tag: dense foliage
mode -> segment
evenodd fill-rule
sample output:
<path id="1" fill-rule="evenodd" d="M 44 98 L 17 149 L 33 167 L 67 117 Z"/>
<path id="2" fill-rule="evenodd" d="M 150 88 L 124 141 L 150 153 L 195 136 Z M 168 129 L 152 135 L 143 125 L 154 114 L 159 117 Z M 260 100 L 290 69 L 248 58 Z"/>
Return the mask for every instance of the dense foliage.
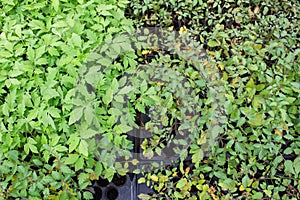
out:
<path id="1" fill-rule="evenodd" d="M 36 0 L 1 0 L 0 5 L 0 151 L 0 199 L 92 199 L 91 183 L 101 175 L 110 180 L 116 172 L 126 174 L 130 165 L 135 165 L 137 161 L 129 159 L 132 142 L 127 139 L 126 133 L 133 129 L 137 112 L 145 113 L 154 106 L 159 111 L 166 107 L 165 111 L 156 113 L 163 128 L 148 125 L 156 134 L 141 144 L 145 157 L 150 158 L 161 152 L 169 140 L 170 126 L 178 120 L 182 122 L 180 129 L 189 128 L 192 133 L 189 138 L 194 140 L 188 150 L 182 152 L 180 161 L 146 174 L 138 182 L 145 182 L 158 193 L 139 195 L 143 199 L 229 199 L 233 198 L 260 199 L 300 199 L 300 159 L 299 112 L 300 108 L 299 31 L 299 1 L 272 1 L 226 0 L 208 1 L 196 0 L 188 1 L 180 0 L 160 1 L 136 0 L 128 2 L 124 0 L 52 0 L 48 1 Z M 141 27 L 160 27 L 170 31 L 170 35 L 151 45 L 129 38 Z M 185 58 L 189 46 L 196 52 L 205 51 L 207 55 L 197 64 L 198 57 Z M 192 101 L 179 101 L 187 89 Z M 185 123 L 183 118 L 195 111 L 193 119 Z M 126 162 L 118 162 L 117 152 L 127 158 Z M 173 39 L 172 30 L 178 31 L 180 40 Z M 167 76 L 180 78 L 178 82 L 169 82 Z M 155 49 L 156 43 L 163 43 L 163 50 Z M 167 72 L 156 66 L 169 66 Z M 146 72 L 137 70 L 146 64 Z M 159 77 L 148 78 L 158 73 Z"/>
<path id="2" fill-rule="evenodd" d="M 225 112 L 228 120 L 222 124 L 222 130 L 210 154 L 199 158 L 197 148 L 200 149 L 199 142 L 191 145 L 189 153 L 191 157 L 184 161 L 177 167 L 169 167 L 163 170 L 148 174 L 141 182 L 145 181 L 158 192 L 152 198 L 175 199 L 217 199 L 221 198 L 272 199 L 298 199 L 300 194 L 299 168 L 300 164 L 299 107 L 300 78 L 299 63 L 299 1 L 250 1 L 246 0 L 232 1 L 228 0 L 206 1 L 199 0 L 187 1 L 155 1 L 141 0 L 131 2 L 127 13 L 129 18 L 134 19 L 136 26 L 152 26 L 171 27 L 179 31 L 184 31 L 188 33 L 207 49 L 207 53 L 212 57 L 222 76 L 223 83 L 226 91 Z M 151 196 L 143 195 L 144 200 Z M 205 112 L 202 107 L 201 112 Z"/>
<path id="3" fill-rule="evenodd" d="M 80 135 L 74 123 L 80 112 L 72 114 L 74 104 L 75 90 L 78 80 L 79 70 L 91 51 L 117 33 L 130 31 L 132 29 L 131 22 L 124 17 L 124 10 L 126 6 L 126 1 L 104 1 L 100 0 L 90 1 L 79 0 L 73 1 L 64 0 L 42 1 L 17 1 L 5 0 L 0 3 L 1 56 L 0 95 L 1 106 L 0 159 L 0 198 L 8 198 L 53 199 L 57 198 L 64 199 L 91 199 L 93 194 L 85 189 L 95 179 L 102 173 L 111 178 L 115 170 L 96 161 L 85 139 L 86 135 Z M 130 54 L 122 56 L 121 61 L 129 63 L 134 66 L 135 62 Z M 103 84 L 107 87 L 110 82 L 106 74 Z M 85 109 L 86 116 L 90 115 L 89 110 Z"/>

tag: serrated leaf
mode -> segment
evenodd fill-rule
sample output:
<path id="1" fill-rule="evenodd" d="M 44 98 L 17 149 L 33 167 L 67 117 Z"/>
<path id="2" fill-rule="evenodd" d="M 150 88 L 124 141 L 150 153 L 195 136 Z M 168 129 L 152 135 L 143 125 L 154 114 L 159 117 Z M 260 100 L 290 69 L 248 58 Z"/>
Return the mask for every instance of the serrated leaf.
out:
<path id="1" fill-rule="evenodd" d="M 54 147 L 54 150 L 58 152 L 64 152 L 68 151 L 68 148 L 64 146 L 60 145 L 58 145 Z"/>
<path id="2" fill-rule="evenodd" d="M 52 117 L 56 118 L 60 118 L 60 110 L 54 107 L 51 107 L 47 109 L 47 111 Z"/>
<path id="3" fill-rule="evenodd" d="M 35 58 L 36 59 L 40 58 L 45 52 L 46 50 L 45 49 L 45 45 L 44 45 L 40 47 L 35 50 L 36 53 Z"/>
<path id="4" fill-rule="evenodd" d="M 31 48 L 33 47 L 28 47 L 27 52 L 27 56 L 28 60 L 32 61 L 33 63 L 35 58 L 35 53 L 33 49 Z"/>
<path id="5" fill-rule="evenodd" d="M 48 64 L 48 62 L 47 58 L 40 58 L 34 63 L 37 65 L 44 65 Z"/>
<path id="6" fill-rule="evenodd" d="M 32 144 L 28 143 L 27 143 L 30 150 L 34 153 L 39 153 L 36 146 Z"/>
<path id="7" fill-rule="evenodd" d="M 235 149 L 237 152 L 244 153 L 248 153 L 244 150 L 244 146 L 243 148 L 237 141 L 235 144 Z"/>
<path id="8" fill-rule="evenodd" d="M 115 77 L 112 81 L 111 87 L 113 91 L 113 92 L 117 92 L 119 85 L 119 84 L 116 78 Z"/>
<path id="9" fill-rule="evenodd" d="M 29 137 L 30 138 L 27 138 L 28 143 L 33 144 L 37 144 L 37 143 L 34 139 Z"/>
<path id="10" fill-rule="evenodd" d="M 263 193 L 259 192 L 255 192 L 251 197 L 253 199 L 262 199 L 263 197 Z"/>
<path id="11" fill-rule="evenodd" d="M 226 174 L 220 171 L 216 171 L 215 173 L 214 171 L 214 175 L 219 178 L 225 180 L 227 178 Z"/>
<path id="12" fill-rule="evenodd" d="M 71 125 L 78 121 L 79 121 L 83 114 L 83 108 L 81 107 L 77 108 L 76 108 L 70 113 L 69 124 L 70 125 Z"/>
<path id="13" fill-rule="evenodd" d="M 89 125 L 90 125 L 95 117 L 95 114 L 93 108 L 89 107 L 91 106 L 86 106 L 84 110 L 84 118 L 88 126 Z"/>
<path id="14" fill-rule="evenodd" d="M 80 134 L 80 135 L 82 139 L 86 139 L 94 137 L 96 134 L 97 136 L 97 131 L 90 129 L 86 129 L 88 130 L 83 130 Z"/>
<path id="15" fill-rule="evenodd" d="M 104 104 L 107 105 L 112 101 L 113 97 L 113 90 L 109 88 L 106 92 L 103 98 L 102 99 Z"/>
<path id="16" fill-rule="evenodd" d="M 54 179 L 56 180 L 60 180 L 61 178 L 61 177 L 60 173 L 56 171 L 52 171 L 52 174 L 51 174 Z"/>
<path id="17" fill-rule="evenodd" d="M 76 161 L 75 166 L 75 171 L 79 171 L 79 170 L 83 169 L 84 165 L 84 159 L 85 158 L 81 157 Z"/>
<path id="18" fill-rule="evenodd" d="M 64 163 L 67 165 L 74 164 L 78 159 L 79 158 L 79 154 L 69 154 Z"/>
<path id="19" fill-rule="evenodd" d="M 118 93 L 120 95 L 128 94 L 130 92 L 134 90 L 134 87 L 132 86 L 126 86 L 122 88 Z"/>
<path id="20" fill-rule="evenodd" d="M 122 133 L 126 133 L 132 130 L 132 127 L 129 126 L 124 124 L 122 124 L 118 125 L 118 126 Z"/>
<path id="21" fill-rule="evenodd" d="M 78 152 L 87 157 L 88 155 L 88 144 L 85 140 L 81 140 L 79 145 Z"/>
<path id="22" fill-rule="evenodd" d="M 115 170 L 115 169 L 111 167 L 112 168 L 105 169 L 104 174 L 104 178 L 108 179 L 109 182 L 111 182 L 114 176 Z"/>
<path id="23" fill-rule="evenodd" d="M 55 11 L 57 12 L 59 8 L 59 0 L 52 0 L 52 5 Z"/>
<path id="24" fill-rule="evenodd" d="M 192 156 L 192 162 L 195 163 L 200 162 L 203 158 L 204 154 L 202 149 L 200 148 L 198 149 L 197 150 Z"/>
<path id="25" fill-rule="evenodd" d="M 72 44 L 73 42 L 74 46 L 81 47 L 81 45 L 82 41 L 80 36 L 78 34 L 74 33 L 72 35 Z"/>
<path id="26" fill-rule="evenodd" d="M 80 142 L 80 138 L 76 135 L 74 134 L 72 135 L 71 135 L 68 141 L 69 147 L 69 152 L 71 152 L 75 150 L 78 146 Z"/>

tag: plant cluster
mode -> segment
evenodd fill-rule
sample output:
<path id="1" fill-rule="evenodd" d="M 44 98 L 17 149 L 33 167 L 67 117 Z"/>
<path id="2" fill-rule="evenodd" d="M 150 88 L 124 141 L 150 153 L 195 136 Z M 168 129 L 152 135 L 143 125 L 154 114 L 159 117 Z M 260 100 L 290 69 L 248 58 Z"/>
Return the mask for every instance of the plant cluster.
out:
<path id="1" fill-rule="evenodd" d="M 0 61 L 1 65 L 0 82 L 0 119 L 0 199 L 12 198 L 23 199 L 90 199 L 94 197 L 87 187 L 102 174 L 112 179 L 115 170 L 109 167 L 103 162 L 97 162 L 94 157 L 86 138 L 95 133 L 89 130 L 83 135 L 75 124 L 81 116 L 88 118 L 94 115 L 87 105 L 85 108 L 73 108 L 81 103 L 73 101 L 77 94 L 78 82 L 83 63 L 89 56 L 91 51 L 109 40 L 115 35 L 122 32 L 129 32 L 133 29 L 131 21 L 124 17 L 124 12 L 127 2 L 122 0 L 118 1 L 114 0 L 108 1 L 97 0 L 89 1 L 82 0 L 18 1 L 5 0 L 0 2 Z M 110 80 L 129 67 L 124 65 L 121 69 L 114 67 L 107 67 L 102 80 L 99 76 L 97 81 L 101 83 L 101 91 L 107 91 L 99 97 L 105 105 L 110 103 L 111 91 L 106 89 L 111 85 Z M 131 67 L 135 65 L 133 51 L 121 56 L 119 63 L 128 63 Z M 103 132 L 109 132 L 111 120 L 107 120 L 105 113 L 103 118 L 99 117 L 98 122 L 104 120 L 105 124 L 101 123 Z M 87 82 L 94 81 L 92 77 L 86 77 Z M 119 52 L 109 52 L 113 55 Z"/>
<path id="2" fill-rule="evenodd" d="M 224 109 L 226 120 L 220 119 L 220 134 L 214 145 L 210 145 L 211 153 L 202 155 L 200 137 L 189 147 L 190 165 L 185 164 L 188 160 L 181 159 L 178 165 L 170 166 L 152 173 L 148 173 L 140 180 L 155 189 L 157 193 L 153 195 L 144 194 L 140 195 L 140 199 L 228 199 L 232 198 L 261 199 L 298 199 L 300 194 L 299 165 L 300 158 L 299 113 L 299 71 L 299 26 L 297 22 L 299 15 L 299 1 L 250 1 L 246 0 L 234 1 L 228 0 L 206 1 L 199 0 L 189 1 L 155 1 L 142 0 L 131 2 L 126 11 L 127 17 L 135 21 L 135 26 L 153 26 L 168 27 L 187 34 L 206 49 L 207 54 L 213 59 L 214 64 L 218 68 L 225 91 L 225 98 Z M 208 108 L 199 108 L 201 115 L 206 112 Z M 208 98 L 204 96 L 204 101 Z"/>

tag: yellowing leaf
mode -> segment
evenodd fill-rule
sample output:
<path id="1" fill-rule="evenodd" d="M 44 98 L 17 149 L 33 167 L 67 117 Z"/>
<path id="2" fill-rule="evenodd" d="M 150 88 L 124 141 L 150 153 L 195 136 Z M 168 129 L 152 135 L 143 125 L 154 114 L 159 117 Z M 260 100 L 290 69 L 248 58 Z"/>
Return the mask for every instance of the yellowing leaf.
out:
<path id="1" fill-rule="evenodd" d="M 131 161 L 133 165 L 136 165 L 140 162 L 136 159 L 134 159 Z"/>
<path id="2" fill-rule="evenodd" d="M 160 87 L 164 85 L 165 84 L 161 82 L 157 82 L 157 85 Z"/>
<path id="3" fill-rule="evenodd" d="M 180 28 L 179 33 L 180 35 L 183 34 L 187 33 L 187 30 L 185 26 L 184 26 Z"/>
<path id="4" fill-rule="evenodd" d="M 282 129 L 287 131 L 288 130 L 288 126 L 283 126 Z"/>
<path id="5" fill-rule="evenodd" d="M 275 130 L 275 134 L 279 135 L 280 136 L 284 135 L 282 133 L 282 132 L 276 129 Z"/>
<path id="6" fill-rule="evenodd" d="M 161 176 L 159 179 L 160 183 L 167 182 L 168 180 L 168 176 Z"/>
<path id="7" fill-rule="evenodd" d="M 224 70 L 224 65 L 220 64 L 218 65 L 221 70 Z"/>
<path id="8" fill-rule="evenodd" d="M 151 53 L 151 51 L 149 50 L 143 50 L 142 53 L 142 55 L 146 55 Z"/>
<path id="9" fill-rule="evenodd" d="M 238 77 L 237 77 L 233 79 L 232 82 L 233 85 L 237 83 L 238 81 Z"/>
<path id="10" fill-rule="evenodd" d="M 241 184 L 239 188 L 240 191 L 244 191 L 245 189 L 243 185 Z"/>
<path id="11" fill-rule="evenodd" d="M 177 172 L 175 172 L 171 175 L 174 177 L 178 176 L 177 175 Z"/>
<path id="12" fill-rule="evenodd" d="M 254 9 L 254 13 L 257 14 L 258 14 L 260 10 L 258 6 Z"/>
<path id="13" fill-rule="evenodd" d="M 190 167 L 187 167 L 185 170 L 185 172 L 186 174 L 190 172 Z"/>
<path id="14" fill-rule="evenodd" d="M 158 182 L 158 176 L 155 175 L 151 175 L 150 178 L 152 180 L 155 182 Z"/>
<path id="15" fill-rule="evenodd" d="M 142 177 L 138 179 L 138 184 L 145 183 L 146 181 L 144 177 Z"/>

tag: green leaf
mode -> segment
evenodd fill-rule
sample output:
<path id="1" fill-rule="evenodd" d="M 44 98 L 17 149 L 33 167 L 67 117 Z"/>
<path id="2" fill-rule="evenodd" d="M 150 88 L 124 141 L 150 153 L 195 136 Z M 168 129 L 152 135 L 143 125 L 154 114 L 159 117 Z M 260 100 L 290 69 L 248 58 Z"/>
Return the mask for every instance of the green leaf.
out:
<path id="1" fill-rule="evenodd" d="M 119 84 L 116 78 L 115 77 L 112 81 L 111 87 L 113 91 L 113 92 L 117 92 L 118 88 L 119 88 Z"/>
<path id="2" fill-rule="evenodd" d="M 90 125 L 92 122 L 95 117 L 96 119 L 95 113 L 93 108 L 89 106 L 86 106 L 84 112 L 84 117 L 88 125 Z"/>
<path id="3" fill-rule="evenodd" d="M 263 193 L 259 192 L 255 192 L 251 197 L 253 198 L 251 199 L 262 199 L 263 197 Z"/>
<path id="4" fill-rule="evenodd" d="M 58 145 L 54 147 L 54 150 L 58 152 L 64 152 L 68 151 L 68 148 L 64 146 L 60 145 Z"/>
<path id="5" fill-rule="evenodd" d="M 9 157 L 7 158 L 9 158 L 16 161 L 18 160 L 18 156 L 19 152 L 15 150 L 10 150 L 8 153 Z"/>
<path id="6" fill-rule="evenodd" d="M 51 139 L 49 143 L 49 145 L 53 147 L 57 145 L 61 137 L 60 135 L 54 134 L 56 135 L 51 135 Z"/>
<path id="7" fill-rule="evenodd" d="M 253 126 L 260 126 L 264 124 L 265 123 L 263 117 L 264 116 L 260 113 L 257 113 L 254 117 L 250 117 L 248 121 L 249 124 Z"/>
<path id="8" fill-rule="evenodd" d="M 91 192 L 87 191 L 86 191 L 84 192 L 83 193 L 83 198 L 88 200 L 89 199 L 94 199 L 93 194 Z M 64 199 L 66 199 L 65 197 Z"/>
<path id="9" fill-rule="evenodd" d="M 97 135 L 98 132 L 94 130 L 90 129 L 86 129 L 88 130 L 82 130 L 80 134 L 80 136 L 82 139 L 86 139 L 94 137 L 96 135 Z"/>
<path id="10" fill-rule="evenodd" d="M 105 169 L 104 174 L 104 178 L 108 179 L 109 182 L 111 182 L 113 178 L 115 172 L 114 168 L 107 168 L 109 169 Z"/>
<path id="11" fill-rule="evenodd" d="M 46 50 L 45 49 L 45 45 L 42 46 L 38 48 L 37 48 L 35 52 L 36 52 L 35 59 L 38 59 L 39 58 L 44 54 Z"/>
<path id="12" fill-rule="evenodd" d="M 78 34 L 74 33 L 72 35 L 72 44 L 73 42 L 74 46 L 81 47 L 81 45 L 82 41 L 80 36 Z"/>
<path id="13" fill-rule="evenodd" d="M 52 177 L 56 180 L 60 180 L 61 178 L 61 177 L 60 173 L 56 171 L 52 171 Z"/>
<path id="14" fill-rule="evenodd" d="M 128 126 L 124 124 L 120 124 L 119 126 L 118 124 L 118 127 L 121 131 L 122 133 L 126 133 L 132 130 L 132 127 Z"/>
<path id="15" fill-rule="evenodd" d="M 284 162 L 285 170 L 284 168 L 285 173 L 293 175 L 294 173 L 295 175 L 295 172 L 293 166 L 293 162 L 291 160 L 287 160 Z M 299 167 L 298 165 L 297 167 Z"/>
<path id="16" fill-rule="evenodd" d="M 143 177 L 142 177 L 138 179 L 138 184 L 145 183 L 146 181 L 147 180 Z"/>
<path id="17" fill-rule="evenodd" d="M 203 158 L 204 154 L 202 149 L 200 147 L 199 150 L 198 148 L 196 152 L 194 152 L 194 154 L 192 156 L 192 162 L 195 163 L 200 162 Z"/>
<path id="18" fill-rule="evenodd" d="M 178 181 L 176 185 L 177 186 L 175 187 L 180 189 L 186 185 L 186 181 L 182 179 Z"/>
<path id="19" fill-rule="evenodd" d="M 295 159 L 293 163 L 295 171 L 295 174 L 297 178 L 299 176 L 300 168 L 300 157 L 299 157 L 295 158 Z"/>
<path id="20" fill-rule="evenodd" d="M 207 44 L 209 47 L 215 47 L 220 46 L 220 42 L 219 42 L 215 40 L 209 40 Z"/>
<path id="21" fill-rule="evenodd" d="M 122 95 L 127 94 L 135 89 L 134 88 L 133 86 L 126 86 L 122 88 L 118 93 L 118 95 Z"/>
<path id="22" fill-rule="evenodd" d="M 76 161 L 75 166 L 75 171 L 79 171 L 79 170 L 83 169 L 84 165 L 84 159 L 85 158 L 81 157 Z"/>
<path id="23" fill-rule="evenodd" d="M 37 142 L 32 138 L 27 138 L 28 143 L 33 144 L 37 144 Z"/>
<path id="24" fill-rule="evenodd" d="M 79 158 L 79 154 L 69 154 L 64 163 L 67 165 L 74 164 L 78 159 Z"/>
<path id="25" fill-rule="evenodd" d="M 80 139 L 77 135 L 73 134 L 72 134 L 69 139 L 68 141 L 69 147 L 69 152 L 71 152 L 75 150 L 79 144 L 80 143 Z"/>
<path id="26" fill-rule="evenodd" d="M 52 5 L 55 11 L 57 12 L 59 8 L 59 0 L 52 0 Z"/>
<path id="27" fill-rule="evenodd" d="M 112 101 L 113 97 L 113 91 L 110 87 L 109 90 L 108 88 L 103 98 L 102 99 L 104 104 L 107 105 Z"/>
<path id="28" fill-rule="evenodd" d="M 152 197 L 151 196 L 147 194 L 142 194 L 142 193 L 138 195 L 138 198 L 142 200 L 150 200 Z"/>
<path id="29" fill-rule="evenodd" d="M 215 176 L 221 179 L 225 180 L 227 177 L 225 173 L 220 171 L 215 171 L 214 174 Z"/>
<path id="30" fill-rule="evenodd" d="M 37 153 L 38 154 L 39 153 L 36 146 L 32 145 L 34 144 L 27 143 L 29 148 L 33 153 Z"/>
<path id="31" fill-rule="evenodd" d="M 79 145 L 78 152 L 87 157 L 88 155 L 88 144 L 85 140 L 81 140 Z"/>
<path id="32" fill-rule="evenodd" d="M 70 113 L 69 124 L 70 125 L 71 125 L 78 121 L 79 121 L 83 114 L 83 107 L 78 107 L 80 108 L 76 108 Z"/>
<path id="33" fill-rule="evenodd" d="M 35 53 L 33 49 L 31 48 L 33 47 L 28 47 L 27 51 L 27 55 L 28 59 L 29 60 L 33 62 L 34 62 L 35 57 Z"/>
<path id="34" fill-rule="evenodd" d="M 235 150 L 240 153 L 245 153 L 243 154 L 247 153 L 244 149 L 243 145 L 242 147 L 240 143 L 236 142 L 235 145 Z"/>
<path id="35" fill-rule="evenodd" d="M 56 118 L 60 118 L 61 117 L 60 114 L 60 110 L 54 107 L 51 107 L 47 109 L 47 111 L 52 117 Z"/>
<path id="36" fill-rule="evenodd" d="M 37 65 L 44 65 L 48 64 L 48 62 L 47 58 L 40 58 L 34 63 Z"/>

